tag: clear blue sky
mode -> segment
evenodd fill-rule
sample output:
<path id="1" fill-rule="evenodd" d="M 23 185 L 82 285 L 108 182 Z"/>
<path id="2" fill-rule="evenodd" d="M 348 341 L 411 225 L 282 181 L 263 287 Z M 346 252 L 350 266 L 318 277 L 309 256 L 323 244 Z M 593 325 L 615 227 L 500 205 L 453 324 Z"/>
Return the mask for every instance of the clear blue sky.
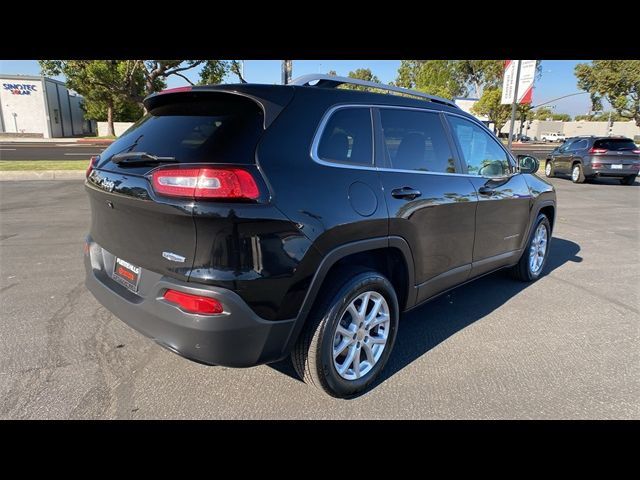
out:
<path id="1" fill-rule="evenodd" d="M 348 72 L 360 68 L 369 68 L 382 82 L 386 83 L 395 79 L 400 60 L 293 60 L 293 77 L 310 73 L 325 73 L 330 70 L 334 70 L 340 75 L 346 76 Z M 534 105 L 568 94 L 578 92 L 574 71 L 574 66 L 586 60 L 543 60 L 542 64 L 543 72 L 541 80 L 537 81 L 534 89 L 533 100 Z M 280 82 L 280 76 L 281 60 L 246 60 L 244 68 L 245 79 L 250 82 L 271 84 Z M 590 108 L 590 96 L 585 94 L 553 102 L 549 106 L 555 106 L 555 111 L 572 115 L 585 114 Z M 0 74 L 11 74 L 39 75 L 40 71 L 36 60 L 0 60 Z M 168 83 L 169 88 L 187 84 L 185 80 L 178 77 L 172 77 Z M 189 78 L 195 81 L 198 77 L 198 71 L 187 73 Z M 232 82 L 237 82 L 237 78 L 233 76 L 226 80 Z"/>

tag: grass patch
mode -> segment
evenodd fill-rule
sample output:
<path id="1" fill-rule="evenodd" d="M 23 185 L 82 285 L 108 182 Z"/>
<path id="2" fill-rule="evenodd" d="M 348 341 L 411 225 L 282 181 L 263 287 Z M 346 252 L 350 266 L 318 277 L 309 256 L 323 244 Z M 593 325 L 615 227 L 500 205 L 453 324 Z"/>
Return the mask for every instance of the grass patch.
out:
<path id="1" fill-rule="evenodd" d="M 66 160 L 60 161 L 38 160 L 13 160 L 4 161 L 0 161 L 0 171 L 36 171 L 59 170 L 85 170 L 88 166 L 88 161 L 84 160 Z"/>

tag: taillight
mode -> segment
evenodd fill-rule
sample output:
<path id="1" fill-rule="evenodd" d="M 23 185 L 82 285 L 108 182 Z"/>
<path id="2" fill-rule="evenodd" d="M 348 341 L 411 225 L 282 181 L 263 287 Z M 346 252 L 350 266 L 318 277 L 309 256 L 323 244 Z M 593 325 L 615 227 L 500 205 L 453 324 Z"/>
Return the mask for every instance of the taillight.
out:
<path id="1" fill-rule="evenodd" d="M 635 149 L 637 150 L 633 150 L 632 153 L 636 154 L 640 154 L 640 149 Z"/>
<path id="2" fill-rule="evenodd" d="M 169 289 L 164 293 L 163 298 L 167 301 L 176 305 L 186 312 L 209 315 L 219 314 L 223 313 L 223 308 L 220 302 L 214 298 L 191 294 Z"/>
<path id="3" fill-rule="evenodd" d="M 607 153 L 608 150 L 607 149 L 599 148 L 591 148 L 588 153 L 592 154 L 599 153 Z"/>
<path id="4" fill-rule="evenodd" d="M 86 177 L 88 178 L 91 173 L 97 164 L 98 156 L 92 156 L 90 159 L 90 161 L 86 171 Z"/>
<path id="5" fill-rule="evenodd" d="M 177 197 L 184 197 L 198 199 L 245 199 L 254 200 L 258 198 L 260 194 L 258 187 L 252 175 L 248 171 L 237 168 L 188 168 L 186 169 L 160 169 L 153 172 L 152 177 L 154 190 L 161 195 Z"/>

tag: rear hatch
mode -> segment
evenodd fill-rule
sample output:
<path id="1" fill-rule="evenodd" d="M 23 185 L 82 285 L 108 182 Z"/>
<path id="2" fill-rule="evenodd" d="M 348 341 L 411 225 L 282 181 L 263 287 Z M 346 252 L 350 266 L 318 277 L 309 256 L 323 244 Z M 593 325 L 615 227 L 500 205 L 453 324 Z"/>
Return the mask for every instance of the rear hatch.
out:
<path id="1" fill-rule="evenodd" d="M 193 214 L 197 199 L 169 196 L 159 193 L 159 188 L 154 189 L 153 173 L 161 169 L 201 172 L 200 168 L 238 166 L 255 174 L 255 148 L 264 130 L 264 110 L 258 102 L 245 96 L 222 91 L 189 91 L 155 95 L 146 105 L 151 107 L 148 115 L 135 124 L 97 158 L 87 180 L 92 219 L 90 233 L 93 240 L 110 253 L 130 264 L 187 281 L 192 267 L 196 246 L 196 231 Z"/>
<path id="2" fill-rule="evenodd" d="M 590 152 L 592 156 L 592 164 L 599 163 L 604 167 L 612 170 L 619 169 L 627 170 L 631 168 L 640 161 L 640 150 L 631 139 L 623 138 L 609 138 L 596 140 Z"/>

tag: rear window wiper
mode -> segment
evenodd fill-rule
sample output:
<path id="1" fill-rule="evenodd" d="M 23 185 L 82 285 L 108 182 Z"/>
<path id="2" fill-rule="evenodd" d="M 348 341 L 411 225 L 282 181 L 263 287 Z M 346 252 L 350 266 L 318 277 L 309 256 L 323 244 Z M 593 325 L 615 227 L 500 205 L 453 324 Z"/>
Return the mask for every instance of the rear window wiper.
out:
<path id="1" fill-rule="evenodd" d="M 126 152 L 113 155 L 110 160 L 114 163 L 120 166 L 128 166 L 148 164 L 170 163 L 175 161 L 175 157 L 160 157 L 144 152 Z"/>

